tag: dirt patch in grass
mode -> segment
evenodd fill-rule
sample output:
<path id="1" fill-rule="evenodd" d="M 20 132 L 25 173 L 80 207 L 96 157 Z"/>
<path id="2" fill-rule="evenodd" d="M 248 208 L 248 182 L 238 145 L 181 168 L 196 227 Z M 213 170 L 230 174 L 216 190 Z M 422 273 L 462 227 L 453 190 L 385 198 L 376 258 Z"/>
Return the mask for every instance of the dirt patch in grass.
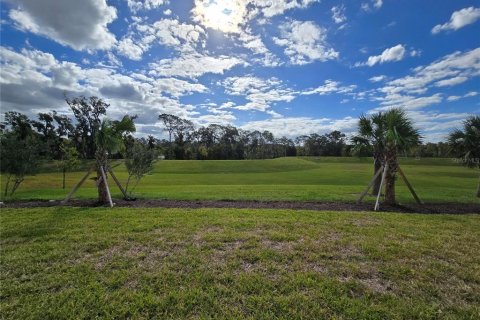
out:
<path id="1" fill-rule="evenodd" d="M 306 202 L 284 201 L 252 201 L 204 200 L 200 201 L 182 200 L 151 200 L 141 199 L 134 201 L 128 201 L 121 199 L 114 199 L 115 207 L 154 208 L 183 208 L 187 209 L 206 208 L 234 208 L 257 209 L 281 209 L 304 210 L 329 211 L 373 211 L 374 204 L 370 203 L 340 202 Z M 480 204 L 466 203 L 429 203 L 422 205 L 412 204 L 398 205 L 392 206 L 380 205 L 380 211 L 387 212 L 420 213 L 434 214 L 438 213 L 457 214 L 480 213 Z M 14 201 L 5 203 L 0 207 L 11 208 L 53 207 L 60 206 L 87 207 L 96 207 L 101 206 L 94 200 L 73 200 L 64 205 L 59 201 Z"/>

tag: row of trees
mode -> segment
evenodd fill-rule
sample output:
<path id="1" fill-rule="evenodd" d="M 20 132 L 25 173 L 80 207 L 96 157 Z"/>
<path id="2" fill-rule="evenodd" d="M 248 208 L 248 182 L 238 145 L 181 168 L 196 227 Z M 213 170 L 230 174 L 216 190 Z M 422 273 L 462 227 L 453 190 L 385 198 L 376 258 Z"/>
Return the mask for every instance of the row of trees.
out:
<path id="1" fill-rule="evenodd" d="M 136 184 L 151 167 L 158 154 L 162 154 L 168 159 L 262 159 L 286 156 L 374 156 L 374 172 L 387 164 L 389 169 L 386 179 L 386 202 L 395 203 L 395 177 L 398 166 L 398 155 L 438 156 L 442 157 L 452 154 L 463 159 L 463 163 L 469 166 L 478 166 L 479 150 L 479 117 L 471 117 L 466 121 L 464 131 L 454 131 L 446 143 L 422 145 L 419 133 L 403 110 L 395 109 L 360 118 L 358 134 L 349 140 L 343 133 L 336 131 L 323 135 L 313 134 L 290 139 L 286 137 L 276 138 L 270 131 L 245 131 L 232 126 L 210 125 L 206 127 L 195 128 L 191 121 L 167 113 L 158 116 L 169 139 L 158 139 L 152 136 L 137 139 L 133 137 L 135 116 L 126 115 L 121 120 L 113 121 L 105 117 L 109 105 L 97 97 L 66 99 L 74 117 L 60 115 L 56 112 L 38 114 L 38 119 L 33 120 L 18 112 L 7 112 L 0 127 L 1 135 L 1 172 L 6 175 L 5 194 L 14 193 L 26 175 L 34 173 L 41 158 L 59 160 L 64 177 L 63 187 L 65 187 L 65 173 L 78 165 L 78 158 L 95 159 L 100 200 L 105 201 L 107 195 L 103 175 L 108 173 L 108 158 L 125 158 L 129 172 L 128 188 L 133 177 Z M 380 178 L 375 183 L 373 192 L 378 193 Z"/>

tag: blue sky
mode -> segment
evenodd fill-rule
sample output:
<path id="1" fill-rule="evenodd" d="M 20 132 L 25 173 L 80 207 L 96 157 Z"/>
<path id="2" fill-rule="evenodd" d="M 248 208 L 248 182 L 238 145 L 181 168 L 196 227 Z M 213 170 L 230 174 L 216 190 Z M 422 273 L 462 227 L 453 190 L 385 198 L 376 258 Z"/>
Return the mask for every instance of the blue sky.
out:
<path id="1" fill-rule="evenodd" d="M 163 135 L 157 116 L 162 113 L 171 113 L 191 120 L 198 125 L 229 124 L 249 130 L 269 130 L 281 137 L 338 130 L 354 133 L 359 115 L 395 107 L 404 107 L 416 123 L 427 141 L 439 141 L 469 115 L 480 113 L 480 6 L 478 1 L 422 1 L 366 0 L 362 1 L 296 0 L 196 0 L 192 1 L 154 0 L 9 0 L 1 2 L 0 98 L 2 111 L 17 110 L 31 115 L 53 109 L 69 114 L 63 96 L 98 95 L 110 103 L 109 116 L 115 118 L 127 113 L 138 115 L 137 128 L 140 134 Z"/>

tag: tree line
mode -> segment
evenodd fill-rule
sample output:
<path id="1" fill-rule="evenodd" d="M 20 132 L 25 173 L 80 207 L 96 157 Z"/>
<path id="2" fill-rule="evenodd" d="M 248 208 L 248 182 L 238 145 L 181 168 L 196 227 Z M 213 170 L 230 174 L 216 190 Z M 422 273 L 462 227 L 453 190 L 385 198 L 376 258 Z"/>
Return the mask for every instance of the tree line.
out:
<path id="1" fill-rule="evenodd" d="M 65 189 L 65 173 L 76 168 L 79 159 L 95 159 L 99 189 L 99 198 L 105 199 L 105 189 L 102 185 L 102 170 L 108 173 L 108 159 L 127 159 L 126 163 L 129 174 L 127 189 L 132 178 L 135 186 L 144 174 L 150 170 L 153 162 L 160 156 L 173 160 L 223 160 L 266 159 L 289 156 L 371 156 L 374 160 L 374 172 L 388 161 L 392 169 L 386 184 L 391 189 L 395 174 L 396 158 L 401 155 L 427 157 L 461 157 L 461 152 L 476 160 L 474 166 L 478 166 L 478 141 L 479 116 L 468 118 L 465 131 L 473 142 L 466 146 L 459 131 L 454 131 L 446 142 L 422 144 L 418 131 L 413 128 L 413 123 L 402 110 L 397 110 L 360 117 L 357 135 L 351 138 L 339 131 L 322 134 L 303 135 L 293 139 L 286 137 L 275 137 L 271 131 L 244 130 L 228 125 L 211 124 L 205 127 L 195 127 L 191 121 L 169 114 L 161 114 L 157 117 L 168 138 L 162 139 L 152 136 L 134 138 L 136 115 L 126 115 L 120 120 L 112 121 L 106 116 L 109 105 L 103 99 L 96 97 L 78 97 L 65 99 L 72 113 L 71 117 L 57 112 L 39 113 L 37 119 L 30 119 L 24 114 L 12 111 L 5 113 L 4 121 L 0 125 L 0 162 L 2 174 L 6 175 L 5 195 L 10 186 L 10 194 L 14 193 L 26 175 L 36 173 L 40 159 L 58 159 L 63 176 L 63 185 Z"/>

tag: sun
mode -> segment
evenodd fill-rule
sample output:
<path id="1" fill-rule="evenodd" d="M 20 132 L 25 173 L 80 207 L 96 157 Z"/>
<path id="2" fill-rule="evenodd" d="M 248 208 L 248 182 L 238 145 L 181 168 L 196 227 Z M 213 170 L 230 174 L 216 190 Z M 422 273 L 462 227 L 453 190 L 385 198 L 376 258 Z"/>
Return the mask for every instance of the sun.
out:
<path id="1" fill-rule="evenodd" d="M 227 33 L 240 33 L 240 25 L 244 22 L 247 11 L 245 1 L 239 0 L 196 0 L 194 9 L 192 10 L 194 19 L 203 25 L 203 26 Z"/>

